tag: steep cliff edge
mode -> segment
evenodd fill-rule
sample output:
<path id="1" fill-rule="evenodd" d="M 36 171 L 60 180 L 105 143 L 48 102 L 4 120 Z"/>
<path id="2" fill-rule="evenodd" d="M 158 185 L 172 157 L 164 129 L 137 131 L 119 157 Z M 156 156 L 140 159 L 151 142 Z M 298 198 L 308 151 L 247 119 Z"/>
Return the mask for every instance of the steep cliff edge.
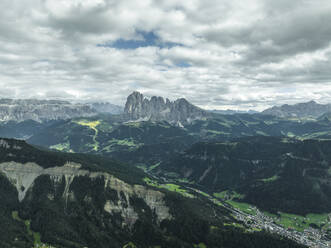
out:
<path id="1" fill-rule="evenodd" d="M 84 177 L 91 181 L 100 180 L 103 182 L 104 190 L 113 190 L 117 192 L 118 197 L 118 201 L 114 202 L 110 199 L 105 199 L 106 201 L 104 208 L 108 213 L 116 212 L 120 212 L 125 219 L 134 219 L 132 225 L 138 219 L 138 215 L 134 210 L 130 204 L 130 198 L 134 196 L 142 199 L 151 209 L 155 213 L 158 224 L 165 219 L 172 219 L 168 209 L 165 205 L 164 198 L 164 194 L 158 191 L 152 190 L 140 185 L 135 184 L 131 185 L 100 168 L 100 171 L 93 171 L 83 168 L 82 164 L 76 162 L 68 161 L 61 165 L 66 160 L 58 161 L 49 155 L 55 156 L 59 153 L 50 153 L 39 151 L 28 145 L 24 142 L 5 139 L 0 139 L 0 149 L 7 155 L 2 157 L 2 163 L 0 163 L 0 173 L 3 173 L 16 188 L 18 195 L 18 199 L 21 203 L 28 193 L 33 189 L 36 179 L 41 176 L 48 176 L 56 190 L 62 184 L 64 185 L 63 192 L 60 192 L 66 202 L 71 199 L 75 199 L 74 192 L 71 191 L 71 185 L 77 178 Z M 45 155 L 54 160 L 51 166 L 43 164 L 43 167 L 37 163 L 43 163 L 41 160 L 34 162 L 34 154 L 30 153 L 31 162 L 26 162 L 28 158 L 24 152 L 28 148 L 39 152 L 39 159 Z M 127 203 L 125 209 L 121 208 L 122 200 Z M 11 157 L 12 161 L 8 161 Z"/>
<path id="2" fill-rule="evenodd" d="M 19 202 L 22 202 L 28 192 L 32 190 L 35 181 L 39 176 L 48 175 L 56 190 L 62 184 L 64 184 L 64 189 L 61 193 L 67 205 L 69 200 L 75 200 L 75 194 L 71 189 L 71 185 L 76 178 L 85 177 L 92 181 L 99 179 L 104 182 L 104 190 L 111 190 L 116 191 L 118 200 L 107 199 L 103 209 L 110 214 L 115 212 L 120 213 L 124 220 L 123 225 L 134 225 L 139 216 L 130 204 L 130 198 L 134 196 L 143 200 L 155 214 L 158 223 L 166 219 L 171 219 L 169 208 L 165 205 L 164 194 L 158 191 L 152 190 L 140 185 L 130 185 L 108 173 L 102 172 L 92 172 L 82 169 L 80 164 L 69 162 L 62 166 L 58 166 L 45 169 L 35 163 L 28 163 L 24 164 L 13 162 L 0 163 L 0 172 L 4 173 L 9 180 L 17 188 Z M 49 194 L 47 198 L 54 199 L 54 195 Z M 124 202 L 128 204 L 123 204 Z"/>

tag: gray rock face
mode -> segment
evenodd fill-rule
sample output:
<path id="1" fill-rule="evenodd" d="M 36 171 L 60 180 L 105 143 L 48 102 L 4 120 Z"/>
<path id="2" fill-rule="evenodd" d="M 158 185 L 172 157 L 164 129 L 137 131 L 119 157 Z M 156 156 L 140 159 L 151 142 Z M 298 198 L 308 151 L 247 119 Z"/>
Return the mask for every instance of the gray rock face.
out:
<path id="1" fill-rule="evenodd" d="M 128 96 L 124 111 L 128 115 L 131 120 L 142 120 L 163 121 L 167 121 L 170 123 L 181 125 L 185 124 L 190 123 L 194 120 L 207 118 L 207 112 L 193 105 L 183 98 L 177 100 L 172 102 L 168 99 L 164 100 L 162 97 L 158 97 L 154 96 L 150 99 L 144 98 L 143 94 L 138 92 L 134 92 Z"/>
<path id="2" fill-rule="evenodd" d="M 161 223 L 163 220 L 172 218 L 168 207 L 165 202 L 163 193 L 145 187 L 141 185 L 131 185 L 117 178 L 110 174 L 103 172 L 92 172 L 81 169 L 81 165 L 77 163 L 69 162 L 62 166 L 58 166 L 45 169 L 37 164 L 32 162 L 26 163 L 25 164 L 14 162 L 5 162 L 0 164 L 0 173 L 3 173 L 16 188 L 18 193 L 18 198 L 20 202 L 24 200 L 29 191 L 34 187 L 34 183 L 37 178 L 42 175 L 48 175 L 55 186 L 55 190 L 59 189 L 60 184 L 64 180 L 65 186 L 62 195 L 66 202 L 71 201 L 75 201 L 75 192 L 71 190 L 71 185 L 76 178 L 85 176 L 92 180 L 103 178 L 104 182 L 104 190 L 114 190 L 117 194 L 119 200 L 115 202 L 111 199 L 107 199 L 104 208 L 105 211 L 111 214 L 117 213 L 121 215 L 124 221 L 123 225 L 133 226 L 135 222 L 140 218 L 134 207 L 130 203 L 130 197 L 137 197 L 143 200 L 150 208 L 155 215 L 157 223 Z M 54 196 L 48 195 L 49 199 L 54 199 Z"/>
<path id="3" fill-rule="evenodd" d="M 303 118 L 316 118 L 328 112 L 331 112 L 331 104 L 327 104 L 325 105 L 316 103 L 315 101 L 311 101 L 309 102 L 296 104 L 294 105 L 287 105 L 287 104 L 277 107 L 277 106 L 267 109 L 262 112 L 262 114 L 271 115 L 286 118 L 292 117 Z"/>
<path id="4" fill-rule="evenodd" d="M 20 100 L 4 99 L 0 99 L 0 121 L 15 121 L 19 122 L 27 120 L 32 120 L 40 122 L 51 120 L 66 119 L 78 117 L 87 117 L 95 115 L 96 111 L 91 107 L 87 105 L 79 104 L 72 104 L 68 102 L 64 101 L 44 100 Z"/>

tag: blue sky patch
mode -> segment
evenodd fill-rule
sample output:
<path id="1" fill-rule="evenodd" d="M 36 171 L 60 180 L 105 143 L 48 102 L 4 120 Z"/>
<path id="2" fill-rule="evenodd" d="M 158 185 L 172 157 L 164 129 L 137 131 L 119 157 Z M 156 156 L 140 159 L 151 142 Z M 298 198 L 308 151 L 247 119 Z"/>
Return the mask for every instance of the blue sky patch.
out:
<path id="1" fill-rule="evenodd" d="M 182 61 L 176 64 L 177 67 L 181 67 L 186 68 L 191 67 L 191 64 L 184 61 Z"/>
<path id="2" fill-rule="evenodd" d="M 106 43 L 96 45 L 99 47 L 110 47 L 120 49 L 136 49 L 140 47 L 144 47 L 155 46 L 161 48 L 170 48 L 176 46 L 180 46 L 182 45 L 178 43 L 168 42 L 164 42 L 160 41 L 159 37 L 153 32 L 148 32 L 138 31 L 140 32 L 136 32 L 144 38 L 140 40 L 130 39 L 132 40 L 119 39 L 113 42 Z"/>

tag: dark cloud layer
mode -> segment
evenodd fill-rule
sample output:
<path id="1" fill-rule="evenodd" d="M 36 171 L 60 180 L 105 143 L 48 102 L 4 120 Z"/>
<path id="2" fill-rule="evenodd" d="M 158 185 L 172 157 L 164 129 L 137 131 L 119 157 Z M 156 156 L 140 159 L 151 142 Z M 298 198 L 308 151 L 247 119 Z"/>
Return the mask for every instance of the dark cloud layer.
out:
<path id="1" fill-rule="evenodd" d="M 140 90 L 148 96 L 155 95 L 162 95 L 170 98 L 185 97 L 194 103 L 206 108 L 262 109 L 274 104 L 293 103 L 314 99 L 320 102 L 330 102 L 331 90 L 331 2 L 326 0 L 277 0 L 230 1 L 198 0 L 179 1 L 175 0 L 144 1 L 124 0 L 120 1 L 104 0 L 1 0 L 0 5 L 0 97 L 31 98 L 57 98 L 92 101 L 97 100 L 107 100 L 117 104 L 123 104 L 128 94 L 134 90 Z"/>

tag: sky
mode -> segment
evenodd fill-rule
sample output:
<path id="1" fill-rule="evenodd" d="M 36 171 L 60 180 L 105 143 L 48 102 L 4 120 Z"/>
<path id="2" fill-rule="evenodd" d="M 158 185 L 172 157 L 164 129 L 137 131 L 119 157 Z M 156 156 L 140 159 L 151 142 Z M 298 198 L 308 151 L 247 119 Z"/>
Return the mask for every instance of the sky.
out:
<path id="1" fill-rule="evenodd" d="M 67 99 L 77 101 L 108 101 L 115 104 L 124 105 L 127 96 L 133 91 L 139 91 L 148 97 L 155 95 L 163 96 L 172 100 L 182 97 L 201 107 L 211 109 L 261 110 L 274 105 L 289 104 L 314 100 L 321 103 L 331 103 L 331 0 L 226 0 L 188 0 L 182 1 L 164 0 L 0 0 L 0 97 L 17 98 Z"/>

